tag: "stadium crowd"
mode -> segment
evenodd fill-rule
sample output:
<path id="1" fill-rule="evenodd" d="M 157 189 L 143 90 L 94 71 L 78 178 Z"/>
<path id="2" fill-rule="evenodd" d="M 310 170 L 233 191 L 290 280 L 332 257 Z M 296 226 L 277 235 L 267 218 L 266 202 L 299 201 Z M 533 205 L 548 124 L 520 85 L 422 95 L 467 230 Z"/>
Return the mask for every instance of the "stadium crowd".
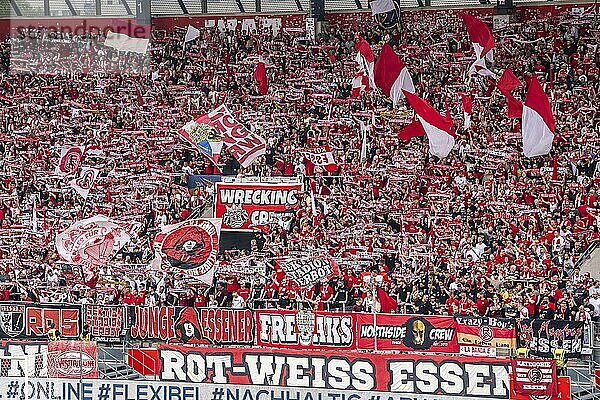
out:
<path id="1" fill-rule="evenodd" d="M 600 321 L 600 282 L 581 272 L 575 263 L 599 238 L 600 127 L 599 30 L 595 19 L 564 14 L 509 26 L 496 32 L 495 64 L 489 67 L 500 74 L 508 66 L 523 83 L 535 73 L 552 101 L 557 133 L 550 155 L 526 159 L 522 154 L 519 119 L 508 118 L 506 100 L 487 77 L 466 75 L 474 53 L 461 19 L 454 13 L 410 13 L 400 28 L 384 29 L 367 20 L 357 26 L 330 26 L 311 44 L 302 32 L 262 29 L 254 33 L 203 28 L 201 37 L 184 45 L 185 30 L 154 32 L 149 55 L 119 54 L 93 35 L 77 38 L 36 28 L 1 41 L 0 110 L 0 300 L 143 305 L 190 305 L 206 307 L 308 307 L 327 310 L 372 311 L 382 307 L 373 285 L 383 288 L 399 305 L 392 312 L 428 314 L 457 314 Z M 192 284 L 184 276 L 155 265 L 152 242 L 160 227 L 201 215 L 214 204 L 213 184 L 187 188 L 188 176 L 218 173 L 242 176 L 303 176 L 306 191 L 294 217 L 274 221 L 256 234 L 249 250 L 229 250 L 220 256 L 221 267 L 242 258 L 265 273 L 245 276 L 218 273 L 211 288 Z M 408 66 L 418 94 L 439 110 L 449 109 L 458 131 L 455 147 L 445 160 L 428 155 L 427 138 L 399 139 L 398 134 L 413 116 L 404 100 L 396 109 L 380 91 L 372 90 L 352 99 L 357 34 L 365 38 L 376 51 L 388 41 Z M 99 214 L 139 225 L 138 235 L 102 270 L 97 284 L 85 286 L 74 266 L 60 260 L 54 246 L 54 236 L 75 221 Z M 224 102 L 239 121 L 268 140 L 267 154 L 245 170 L 224 150 L 218 168 L 178 137 L 176 131 L 193 117 L 209 111 Z M 275 263 L 276 258 L 326 250 L 342 269 L 339 275 L 308 290 L 298 290 Z M 87 146 L 85 164 L 102 170 L 87 199 L 82 198 L 54 171 L 62 146 Z M 300 150 L 323 144 L 331 146 L 338 168 L 334 173 L 306 162 Z M 267 67 L 270 93 L 260 96 L 253 76 L 260 50 Z M 472 127 L 464 131 L 460 92 L 474 95 Z M 369 127 L 366 146 L 362 143 L 361 125 Z M 524 101 L 524 84 L 513 95 Z"/>

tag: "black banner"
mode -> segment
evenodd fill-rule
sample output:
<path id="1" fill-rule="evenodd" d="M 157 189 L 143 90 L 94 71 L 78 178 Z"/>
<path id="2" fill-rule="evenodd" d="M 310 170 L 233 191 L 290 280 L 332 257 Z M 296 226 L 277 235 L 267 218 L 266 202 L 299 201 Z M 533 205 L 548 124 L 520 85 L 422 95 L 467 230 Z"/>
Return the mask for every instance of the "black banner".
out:
<path id="1" fill-rule="evenodd" d="M 93 339 L 99 342 L 113 343 L 122 341 L 127 331 L 126 307 L 122 306 L 88 305 L 86 305 L 85 310 L 84 323 L 88 325 Z"/>
<path id="2" fill-rule="evenodd" d="M 517 320 L 518 346 L 528 348 L 531 355 L 546 358 L 554 358 L 553 351 L 559 348 L 564 349 L 566 358 L 577 358 L 581 356 L 583 342 L 584 326 L 583 322 L 557 320 L 527 319 Z"/>

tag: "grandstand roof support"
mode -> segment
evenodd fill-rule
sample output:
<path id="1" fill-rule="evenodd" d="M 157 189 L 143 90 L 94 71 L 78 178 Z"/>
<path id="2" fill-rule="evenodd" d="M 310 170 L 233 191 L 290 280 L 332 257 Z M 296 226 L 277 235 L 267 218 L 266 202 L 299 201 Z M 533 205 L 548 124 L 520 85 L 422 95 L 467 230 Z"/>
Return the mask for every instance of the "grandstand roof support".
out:
<path id="1" fill-rule="evenodd" d="M 242 5 L 241 0 L 236 0 L 236 3 L 241 13 L 245 13 L 245 10 L 243 4 Z"/>
<path id="2" fill-rule="evenodd" d="M 295 0 L 296 6 L 298 7 L 298 11 L 304 11 L 301 3 L 300 0 Z"/>
<path id="3" fill-rule="evenodd" d="M 97 16 L 98 16 L 102 15 L 102 11 L 101 0 L 95 0 L 95 12 Z"/>
<path id="4" fill-rule="evenodd" d="M 16 15 L 20 17 L 22 16 L 22 13 L 15 0 L 9 0 L 12 7 Z"/>
<path id="5" fill-rule="evenodd" d="M 76 16 L 77 14 L 77 13 L 70 0 L 64 0 L 72 16 Z"/>
<path id="6" fill-rule="evenodd" d="M 262 11 L 262 5 L 261 0 L 255 0 L 255 9 L 257 13 L 263 12 Z"/>
<path id="7" fill-rule="evenodd" d="M 131 9 L 127 3 L 126 0 L 120 0 L 121 3 L 124 7 L 127 13 L 127 15 L 133 15 Z"/>
<path id="8" fill-rule="evenodd" d="M 201 0 L 201 10 L 203 14 L 207 14 L 208 12 L 208 0 Z"/>
<path id="9" fill-rule="evenodd" d="M 357 6 L 357 8 L 362 10 L 363 8 L 361 3 L 360 0 L 355 0 L 355 2 Z"/>
<path id="10" fill-rule="evenodd" d="M 177 0 L 178 4 L 179 5 L 181 9 L 183 14 L 189 14 L 189 12 L 183 0 Z M 126 0 L 121 0 L 124 1 Z"/>
<path id="11" fill-rule="evenodd" d="M 44 0 L 43 3 L 44 12 L 44 16 L 50 16 L 50 7 L 49 0 Z"/>

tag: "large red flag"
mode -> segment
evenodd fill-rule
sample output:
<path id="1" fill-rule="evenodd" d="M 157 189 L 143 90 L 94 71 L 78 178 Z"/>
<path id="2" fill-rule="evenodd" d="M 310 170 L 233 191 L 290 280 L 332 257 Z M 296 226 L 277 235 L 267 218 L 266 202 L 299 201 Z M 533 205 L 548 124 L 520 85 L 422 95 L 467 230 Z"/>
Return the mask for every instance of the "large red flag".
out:
<path id="1" fill-rule="evenodd" d="M 414 84 L 406 66 L 390 46 L 386 42 L 383 46 L 378 59 L 375 64 L 374 71 L 375 83 L 386 95 L 390 97 L 395 105 L 403 98 L 403 91 L 414 93 L 415 91 Z"/>
<path id="2" fill-rule="evenodd" d="M 393 298 L 384 290 L 381 288 L 377 288 L 377 294 L 380 305 L 380 311 L 383 313 L 388 313 L 395 312 L 398 306 L 398 302 Z"/>
<path id="3" fill-rule="evenodd" d="M 460 14 L 466 26 L 470 39 L 472 42 L 477 59 L 482 59 L 487 56 L 488 60 L 492 58 L 492 50 L 495 46 L 493 36 L 491 31 L 487 24 L 473 16 L 467 14 L 462 13 Z"/>

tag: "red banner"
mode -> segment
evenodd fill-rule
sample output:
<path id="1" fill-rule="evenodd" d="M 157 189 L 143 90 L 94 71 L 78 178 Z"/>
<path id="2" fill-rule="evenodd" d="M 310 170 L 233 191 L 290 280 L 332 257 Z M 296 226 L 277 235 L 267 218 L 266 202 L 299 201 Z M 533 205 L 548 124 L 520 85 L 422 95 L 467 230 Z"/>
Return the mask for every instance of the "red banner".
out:
<path id="1" fill-rule="evenodd" d="M 367 349 L 430 352 L 449 353 L 458 353 L 459 349 L 456 334 L 456 322 L 453 317 L 397 315 L 391 314 L 377 314 L 375 322 L 373 314 L 362 313 L 357 315 L 357 326 L 356 330 L 357 338 L 356 344 L 358 349 Z"/>
<path id="2" fill-rule="evenodd" d="M 514 389 L 515 393 L 533 396 L 547 396 L 554 397 L 557 393 L 557 387 L 556 360 L 545 360 L 522 358 L 517 358 L 512 360 L 512 365 L 514 377 Z"/>
<path id="3" fill-rule="evenodd" d="M 406 354 L 376 354 L 348 351 L 315 351 L 224 348 L 214 349 L 202 347 L 159 345 L 160 380 L 233 385 L 250 385 L 362 391 L 376 391 L 406 394 L 421 400 L 468 399 L 510 399 L 510 362 L 468 357 L 423 356 Z"/>
<path id="4" fill-rule="evenodd" d="M 514 389 L 514 380 L 511 376 L 511 393 L 510 400 L 538 400 L 542 399 L 547 400 L 571 400 L 572 397 L 571 392 L 571 384 L 569 376 L 557 376 L 557 394 L 553 396 L 539 396 L 516 393 Z"/>
<path id="5" fill-rule="evenodd" d="M 281 218 L 287 214 L 293 214 L 299 207 L 302 190 L 302 184 L 231 183 L 217 182 L 216 187 L 216 218 L 222 218 L 222 229 L 249 229 L 267 224 L 271 221 Z"/>
<path id="6" fill-rule="evenodd" d="M 81 310 L 79 306 L 71 305 L 63 306 L 49 305 L 25 307 L 25 334 L 27 337 L 42 338 L 46 338 L 50 321 L 54 323 L 55 327 L 61 334 L 62 338 L 71 339 L 78 338 L 80 333 L 80 322 Z"/>
<path id="7" fill-rule="evenodd" d="M 256 315 L 257 333 L 257 346 L 297 349 L 355 349 L 355 344 L 354 332 L 355 324 L 354 314 L 299 311 L 257 310 Z"/>
<path id="8" fill-rule="evenodd" d="M 87 378 L 98 378 L 98 359 L 96 342 L 72 341 L 61 340 L 49 342 L 48 347 L 48 376 L 51 378 L 70 378 L 74 379 Z"/>
<path id="9" fill-rule="evenodd" d="M 253 312 L 249 310 L 221 309 L 198 309 L 191 307 L 131 307 L 132 323 L 130 334 L 133 339 L 192 344 L 214 344 L 221 345 L 225 344 L 250 345 L 254 343 L 254 327 Z"/>

